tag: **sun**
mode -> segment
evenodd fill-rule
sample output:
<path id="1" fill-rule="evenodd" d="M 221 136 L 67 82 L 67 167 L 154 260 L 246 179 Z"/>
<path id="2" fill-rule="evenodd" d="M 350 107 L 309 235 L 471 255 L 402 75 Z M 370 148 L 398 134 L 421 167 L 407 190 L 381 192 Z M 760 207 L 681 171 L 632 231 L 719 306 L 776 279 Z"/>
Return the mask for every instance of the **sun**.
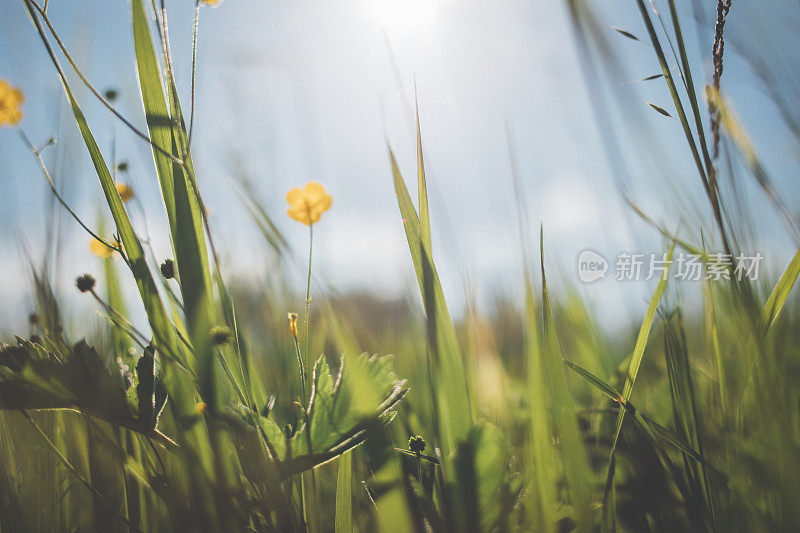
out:
<path id="1" fill-rule="evenodd" d="M 425 30 L 431 26 L 435 18 L 440 2 L 436 0 L 367 0 L 371 9 L 384 29 L 389 33 L 404 34 Z"/>

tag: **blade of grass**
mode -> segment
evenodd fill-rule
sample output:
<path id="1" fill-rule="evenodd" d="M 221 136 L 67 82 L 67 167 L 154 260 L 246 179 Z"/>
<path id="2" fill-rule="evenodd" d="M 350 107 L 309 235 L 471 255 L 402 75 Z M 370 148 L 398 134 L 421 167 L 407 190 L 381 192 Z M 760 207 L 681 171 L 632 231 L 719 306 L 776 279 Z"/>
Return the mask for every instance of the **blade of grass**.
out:
<path id="1" fill-rule="evenodd" d="M 698 422 L 698 412 L 694 389 L 691 377 L 689 357 L 680 311 L 678 310 L 667 318 L 664 330 L 664 351 L 673 410 L 673 417 L 677 433 L 687 444 L 702 454 L 703 448 Z M 685 457 L 684 466 L 688 482 L 691 498 L 687 503 L 690 518 L 698 529 L 705 529 L 710 525 L 711 529 L 715 529 L 715 513 L 706 471 L 702 465 Z"/>
<path id="2" fill-rule="evenodd" d="M 592 512 L 592 498 L 590 489 L 594 484 L 594 476 L 589 464 L 587 455 L 579 429 L 575 406 L 566 379 L 562 352 L 555 327 L 548 286 L 545 273 L 542 230 L 540 228 L 540 259 L 542 282 L 542 327 L 543 363 L 547 388 L 551 394 L 550 401 L 553 430 L 557 437 L 571 505 L 575 508 L 575 518 L 579 529 L 589 531 L 593 525 Z"/>
<path id="3" fill-rule="evenodd" d="M 432 254 L 431 237 L 428 202 L 426 179 L 424 165 L 423 151 L 421 135 L 418 97 L 415 93 L 416 131 L 416 141 L 417 159 L 418 181 L 419 213 L 420 238 L 424 247 Z"/>
<path id="4" fill-rule="evenodd" d="M 760 331 L 765 335 L 779 316 L 800 273 L 800 246 L 797 250 L 771 292 L 761 311 L 758 322 Z"/>
<path id="5" fill-rule="evenodd" d="M 428 318 L 429 337 L 433 353 L 436 372 L 434 382 L 438 387 L 436 394 L 439 404 L 437 408 L 441 419 L 442 436 L 447 454 L 454 452 L 456 444 L 464 438 L 472 425 L 473 419 L 472 395 L 466 377 L 463 361 L 454 326 L 449 314 L 437 273 L 428 249 L 423 243 L 421 236 L 420 221 L 401 174 L 393 152 L 389 150 L 395 189 L 409 247 Z"/>
<path id="6" fill-rule="evenodd" d="M 667 256 L 668 264 L 651 298 L 640 329 L 629 364 L 622 396 L 623 405 L 630 399 L 634 385 L 643 357 L 658 305 L 666 287 L 667 278 L 676 241 L 672 241 Z M 627 409 L 621 408 L 618 414 L 613 437 L 603 498 L 603 522 L 604 530 L 615 529 L 615 519 L 613 507 L 613 481 L 615 466 L 615 452 Z"/>
<path id="7" fill-rule="evenodd" d="M 116 515 L 116 517 L 128 526 L 132 527 L 126 516 L 110 504 L 105 496 L 77 469 L 27 412 L 23 410 L 24 411 L 20 411 L 23 416 L 30 424 L 45 443 L 53 452 L 66 468 L 87 488 L 92 492 L 97 501 L 98 501 L 109 510 Z"/>
<path id="8" fill-rule="evenodd" d="M 172 146 L 173 154 L 182 153 L 183 165 L 178 165 L 159 151 L 153 150 L 153 155 L 170 226 L 175 258 L 189 333 L 199 365 L 200 393 L 208 408 L 215 412 L 221 407 L 217 379 L 216 359 L 210 345 L 210 330 L 214 323 L 214 313 L 211 301 L 212 296 L 211 279 L 202 221 L 197 200 L 189 183 L 191 163 L 188 153 L 179 151 L 179 146 L 186 146 L 186 134 L 182 121 L 175 119 L 175 113 L 179 112 L 174 101 L 172 116 L 168 110 L 159 68 L 142 0 L 132 0 L 132 22 L 141 94 L 151 136 L 160 144 Z"/>
<path id="9" fill-rule="evenodd" d="M 335 533 L 352 533 L 353 529 L 352 506 L 352 451 L 348 451 L 341 455 L 339 459 L 336 490 L 335 515 Z"/>
<path id="10" fill-rule="evenodd" d="M 644 414 L 630 402 L 622 402 L 620 393 L 612 386 L 591 372 L 572 361 L 564 359 L 567 366 L 614 401 L 619 403 L 630 412 L 634 414 L 634 419 L 638 427 L 642 428 L 646 426 L 655 433 L 679 450 L 710 469 L 724 478 L 724 474 L 718 470 L 696 451 L 683 441 L 671 430 L 659 424 Z"/>
<path id="11" fill-rule="evenodd" d="M 558 520 L 553 502 L 557 500 L 556 483 L 559 473 L 556 467 L 557 461 L 552 439 L 547 408 L 547 383 L 545 374 L 540 329 L 541 315 L 534 292 L 533 274 L 530 263 L 532 254 L 530 244 L 533 240 L 530 235 L 528 213 L 520 175 L 516 148 L 510 125 L 507 124 L 507 138 L 512 181 L 514 190 L 525 286 L 525 326 L 526 396 L 529 407 L 525 464 L 527 468 L 527 474 L 531 480 L 531 501 L 526 507 L 529 524 L 536 531 L 547 532 L 554 531 Z"/>

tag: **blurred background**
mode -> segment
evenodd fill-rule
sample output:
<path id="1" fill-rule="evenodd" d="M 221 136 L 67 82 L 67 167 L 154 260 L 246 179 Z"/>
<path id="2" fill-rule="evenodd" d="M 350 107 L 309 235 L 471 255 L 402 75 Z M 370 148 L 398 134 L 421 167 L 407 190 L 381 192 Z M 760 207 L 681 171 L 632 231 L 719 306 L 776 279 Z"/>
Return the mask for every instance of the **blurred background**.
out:
<path id="1" fill-rule="evenodd" d="M 434 253 L 451 310 L 458 316 L 468 293 L 488 312 L 500 300 L 521 301 L 522 269 L 509 144 L 513 146 L 534 236 L 543 222 L 545 253 L 554 285 L 573 288 L 595 309 L 598 322 L 613 331 L 636 323 L 654 282 L 603 280 L 586 286 L 577 279 L 576 259 L 583 248 L 596 249 L 612 261 L 620 252 L 661 253 L 664 239 L 625 204 L 626 196 L 655 220 L 699 242 L 699 224 L 707 222 L 709 211 L 678 121 L 655 112 L 649 102 L 674 115 L 674 106 L 662 80 L 640 81 L 661 72 L 633 2 L 588 1 L 603 49 L 593 48 L 594 60 L 607 61 L 609 69 L 589 69 L 576 40 L 567 1 L 384 0 L 310 1 L 224 0 L 217 9 L 201 9 L 193 150 L 195 164 L 227 275 L 244 282 L 263 279 L 273 266 L 268 248 L 237 194 L 247 182 L 298 253 L 294 277 L 299 289 L 305 282 L 306 229 L 285 216 L 287 190 L 312 180 L 322 182 L 333 197 L 333 208 L 315 229 L 315 276 L 344 293 L 366 293 L 389 302 L 416 292 L 385 146 L 390 143 L 408 180 L 415 171 L 415 92 L 418 97 L 431 203 Z M 727 47 L 722 85 L 787 206 L 800 206 L 797 122 L 800 78 L 796 69 L 800 8 L 795 0 L 736 0 L 726 26 Z M 52 210 L 52 196 L 34 158 L 12 129 L 0 130 L 0 319 L 6 332 L 22 330 L 32 307 L 28 257 L 40 264 L 48 241 L 59 250 L 53 284 L 69 294 L 76 275 L 100 271 L 101 260 L 90 253 L 87 236 L 62 209 Z M 108 214 L 96 179 L 50 62 L 20 2 L 0 1 L 0 75 L 25 92 L 23 129 L 37 145 L 56 135 L 59 143 L 45 151 L 45 160 L 68 203 L 88 222 Z M 98 89 L 118 91 L 118 108 L 137 126 L 145 128 L 139 99 L 128 6 L 126 1 L 52 0 L 49 17 L 86 75 Z M 149 236 L 159 258 L 169 254 L 168 232 L 149 148 L 118 122 L 77 81 L 73 85 L 105 154 L 129 166 L 117 179 L 133 186 L 137 200 L 128 208 L 140 233 Z M 742 217 L 764 258 L 761 274 L 776 278 L 797 246 L 756 183 L 732 154 Z M 681 2 L 688 52 L 705 73 L 698 87 L 710 81 L 715 2 Z M 170 2 L 171 41 L 183 102 L 189 102 L 193 1 Z M 91 303 L 75 298 L 65 300 L 85 314 Z M 683 291 L 690 300 L 702 284 L 687 282 Z M 48 232 L 51 211 L 57 215 L 56 232 Z"/>

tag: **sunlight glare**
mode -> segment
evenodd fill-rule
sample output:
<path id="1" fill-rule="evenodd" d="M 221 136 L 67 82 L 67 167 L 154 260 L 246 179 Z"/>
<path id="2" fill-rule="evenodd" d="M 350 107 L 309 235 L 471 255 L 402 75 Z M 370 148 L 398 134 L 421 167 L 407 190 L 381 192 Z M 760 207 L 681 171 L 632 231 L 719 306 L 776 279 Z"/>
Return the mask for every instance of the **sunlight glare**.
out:
<path id="1" fill-rule="evenodd" d="M 372 10 L 385 30 L 390 33 L 406 33 L 424 30 L 433 24 L 439 3 L 437 0 L 367 0 L 370 4 Z"/>

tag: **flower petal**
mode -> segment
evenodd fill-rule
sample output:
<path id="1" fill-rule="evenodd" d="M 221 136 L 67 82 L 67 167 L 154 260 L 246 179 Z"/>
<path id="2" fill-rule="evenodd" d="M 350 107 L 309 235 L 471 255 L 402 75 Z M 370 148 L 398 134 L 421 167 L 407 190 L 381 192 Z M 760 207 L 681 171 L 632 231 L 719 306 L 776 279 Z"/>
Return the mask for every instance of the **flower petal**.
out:
<path id="1" fill-rule="evenodd" d="M 287 193 L 286 198 L 287 202 L 294 207 L 300 203 L 304 199 L 305 195 L 301 189 L 297 188 L 294 188 Z"/>

